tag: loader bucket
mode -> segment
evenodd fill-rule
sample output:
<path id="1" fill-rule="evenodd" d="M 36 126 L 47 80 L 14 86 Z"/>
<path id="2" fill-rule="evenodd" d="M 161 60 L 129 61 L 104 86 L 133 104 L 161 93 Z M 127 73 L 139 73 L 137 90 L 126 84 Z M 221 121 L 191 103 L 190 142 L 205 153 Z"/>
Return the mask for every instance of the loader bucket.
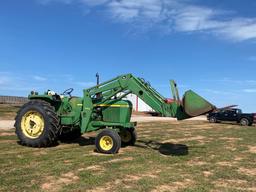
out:
<path id="1" fill-rule="evenodd" d="M 183 97 L 182 104 L 183 102 L 183 108 L 186 114 L 187 114 L 192 117 L 198 116 L 206 113 L 211 111 L 215 109 L 216 107 L 197 94 L 191 90 L 187 91 L 186 91 Z"/>

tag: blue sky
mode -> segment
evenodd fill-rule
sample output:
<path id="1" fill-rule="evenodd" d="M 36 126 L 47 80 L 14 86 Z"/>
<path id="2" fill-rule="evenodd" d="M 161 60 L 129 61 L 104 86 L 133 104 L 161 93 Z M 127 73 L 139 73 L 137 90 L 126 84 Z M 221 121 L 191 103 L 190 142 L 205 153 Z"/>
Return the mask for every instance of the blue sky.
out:
<path id="1" fill-rule="evenodd" d="M 99 72 L 103 81 L 124 73 L 132 73 L 137 76 L 143 77 L 165 96 L 170 98 L 169 79 L 175 79 L 180 87 L 181 94 L 188 89 L 194 90 L 219 107 L 237 103 L 245 111 L 252 112 L 256 110 L 256 0 L 250 0 L 245 1 L 237 0 L 118 0 L 9 0 L 0 2 L 0 95 L 13 95 L 26 96 L 32 90 L 42 91 L 50 89 L 62 92 L 65 88 L 74 87 L 76 95 L 82 95 L 82 89 L 87 88 L 95 84 L 95 73 Z"/>

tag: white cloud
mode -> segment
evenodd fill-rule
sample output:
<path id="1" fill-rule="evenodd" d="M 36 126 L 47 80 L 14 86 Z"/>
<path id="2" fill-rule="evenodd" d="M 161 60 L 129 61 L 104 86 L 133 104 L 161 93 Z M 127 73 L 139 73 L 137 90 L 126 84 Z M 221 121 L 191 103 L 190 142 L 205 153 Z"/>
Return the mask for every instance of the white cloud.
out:
<path id="1" fill-rule="evenodd" d="M 46 81 L 47 79 L 45 77 L 39 76 L 33 76 L 34 79 L 38 81 Z"/>
<path id="2" fill-rule="evenodd" d="M 217 13 L 217 12 L 211 9 L 202 7 L 194 6 L 187 6 L 187 7 L 180 9 L 176 15 L 175 16 L 175 24 L 176 30 L 181 31 L 188 31 L 186 32 L 192 31 L 196 31 L 211 30 L 223 27 L 223 26 L 224 25 L 219 22 L 212 19 Z"/>
<path id="3" fill-rule="evenodd" d="M 166 30 L 163 32 L 172 33 L 173 31 L 195 33 L 197 32 L 213 34 L 213 35 L 230 40 L 235 41 L 256 40 L 256 18 L 239 17 L 231 10 L 220 10 L 202 6 L 194 5 L 193 6 L 192 1 L 170 0 L 37 0 L 41 2 L 48 3 L 53 1 L 56 2 L 70 3 L 74 2 L 89 6 L 91 10 L 95 6 L 102 6 L 103 10 L 109 13 L 110 17 L 114 22 L 127 23 L 135 24 L 136 28 L 148 28 L 148 30 L 152 28 L 160 28 Z"/>
<path id="4" fill-rule="evenodd" d="M 161 1 L 157 0 L 139 0 L 141 1 L 135 0 L 130 0 L 128 1 L 113 1 L 108 4 L 108 7 L 110 10 L 113 18 L 119 19 L 121 21 L 130 21 L 134 19 L 145 19 L 150 20 L 150 19 L 154 20 L 158 20 L 160 16 L 162 8 L 162 4 Z"/>
<path id="5" fill-rule="evenodd" d="M 235 18 L 229 21 L 225 21 L 221 22 L 223 25 L 223 27 L 218 29 L 218 30 L 212 32 L 215 32 L 228 38 L 232 40 L 238 41 L 242 41 L 256 38 L 256 20 L 255 18 L 251 19 L 245 18 Z"/>

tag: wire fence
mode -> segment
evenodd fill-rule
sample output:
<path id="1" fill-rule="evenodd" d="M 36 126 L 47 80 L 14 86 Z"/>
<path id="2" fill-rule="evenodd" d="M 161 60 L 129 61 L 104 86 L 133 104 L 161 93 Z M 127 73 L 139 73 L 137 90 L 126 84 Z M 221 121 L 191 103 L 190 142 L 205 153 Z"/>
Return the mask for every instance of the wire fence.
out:
<path id="1" fill-rule="evenodd" d="M 29 101 L 28 100 L 26 97 L 8 96 L 0 96 L 0 104 L 23 104 Z"/>

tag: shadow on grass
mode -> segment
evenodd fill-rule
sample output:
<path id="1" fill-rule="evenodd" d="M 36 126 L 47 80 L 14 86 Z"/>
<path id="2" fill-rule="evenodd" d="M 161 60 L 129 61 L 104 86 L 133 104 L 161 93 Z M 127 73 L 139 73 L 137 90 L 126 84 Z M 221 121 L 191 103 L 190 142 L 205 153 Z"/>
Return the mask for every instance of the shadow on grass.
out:
<path id="1" fill-rule="evenodd" d="M 95 137 L 82 137 L 82 136 L 76 139 L 72 140 L 61 141 L 61 143 L 72 144 L 76 144 L 76 143 L 80 145 L 78 146 L 82 146 L 93 145 L 95 144 Z"/>
<path id="2" fill-rule="evenodd" d="M 159 151 L 159 153 L 163 154 L 164 155 L 181 156 L 188 155 L 189 152 L 188 147 L 187 145 L 181 144 L 165 143 L 161 143 L 154 141 L 148 141 L 138 140 L 136 145 L 135 146 L 143 148 L 151 148 L 151 149 Z M 140 145 L 141 144 L 143 145 Z"/>
<path id="3" fill-rule="evenodd" d="M 25 144 L 22 142 L 18 140 L 19 141 L 16 141 L 18 145 L 29 147 L 36 148 L 49 148 L 58 146 L 60 144 L 57 142 L 55 142 L 48 146 L 45 146 L 41 147 L 43 146 L 37 147 L 36 147 L 32 144 Z"/>
<path id="4" fill-rule="evenodd" d="M 151 140 L 147 141 L 141 140 L 137 140 L 135 147 L 144 148 L 149 148 L 155 150 L 164 155 L 182 156 L 187 155 L 188 155 L 188 146 L 187 146 L 183 144 L 163 143 L 161 143 L 154 141 Z M 94 145 L 95 143 L 95 137 L 80 137 L 72 141 L 61 142 L 63 143 L 76 144 L 76 143 L 80 145 L 81 146 Z"/>
<path id="5" fill-rule="evenodd" d="M 226 125 L 237 125 L 241 127 L 247 127 L 245 126 L 239 125 L 241 124 L 234 121 L 219 121 L 215 123 L 211 123 L 211 124 L 215 124 Z"/>
<path id="6" fill-rule="evenodd" d="M 137 140 L 135 147 L 144 148 L 149 148 L 157 151 L 163 155 L 179 156 L 183 156 L 188 155 L 189 152 L 188 147 L 187 145 L 181 144 L 166 143 L 162 143 L 150 140 L 148 141 L 141 140 Z M 83 146 L 94 145 L 95 143 L 95 137 L 82 137 L 82 136 L 74 140 L 71 140 L 61 141 L 61 143 L 72 144 L 78 144 L 79 146 Z M 52 145 L 48 147 L 55 147 L 59 145 L 59 143 L 57 142 Z M 21 145 L 23 144 L 19 141 L 16 142 Z"/>
<path id="7" fill-rule="evenodd" d="M 77 139 L 61 141 L 60 140 L 55 142 L 48 146 L 42 147 L 39 148 L 47 148 L 58 147 L 56 146 L 63 144 L 61 143 L 70 144 L 78 144 L 80 146 L 94 145 L 95 143 L 95 137 L 87 137 L 87 138 L 80 136 L 82 137 L 77 138 Z M 33 144 L 27 145 L 18 140 L 19 141 L 16 141 L 18 145 L 24 146 L 33 147 Z M 38 148 L 37 146 L 36 148 Z"/>
<path id="8" fill-rule="evenodd" d="M 141 140 L 137 140 L 135 147 L 144 148 L 149 148 L 155 150 L 164 155 L 181 156 L 188 155 L 189 149 L 188 151 L 188 146 L 183 144 L 164 143 L 160 143 L 155 141 L 150 140 L 148 141 Z M 82 137 L 82 136 L 74 140 L 62 142 L 63 143 L 72 144 L 76 144 L 76 142 L 80 146 L 94 145 L 95 143 L 95 137 Z"/>

